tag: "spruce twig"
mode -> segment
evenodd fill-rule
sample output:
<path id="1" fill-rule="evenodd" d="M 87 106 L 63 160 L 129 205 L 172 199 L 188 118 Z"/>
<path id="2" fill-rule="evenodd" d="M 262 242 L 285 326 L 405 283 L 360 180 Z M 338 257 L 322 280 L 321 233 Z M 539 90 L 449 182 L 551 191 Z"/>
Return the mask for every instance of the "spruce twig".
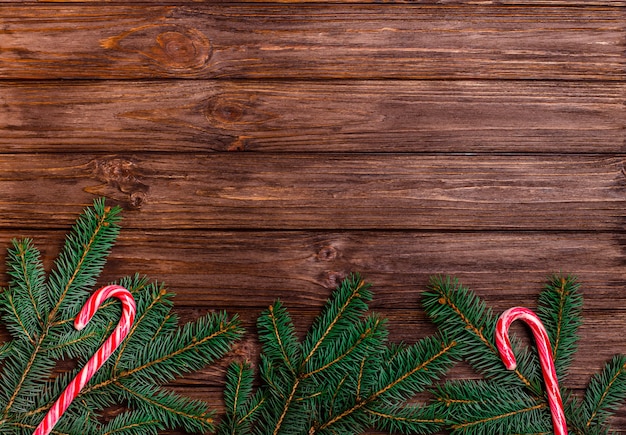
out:
<path id="1" fill-rule="evenodd" d="M 7 272 L 10 278 L 9 287 L 0 294 L 0 317 L 13 339 L 0 347 L 0 433 L 11 435 L 31 434 L 66 386 L 117 324 L 119 317 L 119 302 L 109 301 L 105 303 L 83 331 L 75 331 L 71 323 L 95 285 L 119 231 L 120 209 L 107 207 L 102 200 L 97 200 L 78 219 L 68 236 L 53 270 L 46 279 L 40 254 L 30 239 L 15 241 L 7 256 Z M 223 356 L 242 334 L 237 317 L 228 319 L 225 313 L 211 314 L 179 327 L 177 317 L 172 312 L 171 294 L 162 286 L 137 275 L 121 279 L 118 283 L 130 290 L 137 302 L 137 317 L 126 340 L 81 392 L 54 428 L 53 434 L 87 434 L 126 435 L 155 434 L 162 429 L 180 428 L 192 433 L 203 433 L 213 428 L 213 413 L 205 403 L 180 396 L 164 389 L 163 385 L 176 377 L 199 369 Z M 71 357 L 77 360 L 79 368 L 52 379 L 52 372 L 57 360 Z M 103 425 L 99 420 L 104 409 L 126 403 L 127 411 Z"/>
<path id="2" fill-rule="evenodd" d="M 445 416 L 452 434 L 470 435 L 552 433 L 552 424 L 543 384 L 535 379 L 540 369 L 538 361 L 513 338 L 512 342 L 519 369 L 513 374 L 506 370 L 498 355 L 494 339 L 495 319 L 490 309 L 472 292 L 451 278 L 433 277 L 428 291 L 424 293 L 424 305 L 427 312 L 440 329 L 463 345 L 463 357 L 483 376 L 482 380 L 449 381 L 432 389 L 439 402 L 439 414 Z M 601 373 L 592 378 L 582 402 L 560 383 L 569 433 L 581 435 L 609 434 L 608 420 L 626 399 L 626 357 L 620 355 L 613 358 Z M 556 369 L 561 381 L 565 379 L 576 349 L 583 301 L 575 277 L 556 275 L 551 277 L 539 297 L 538 313 L 550 337 Z"/>
<path id="3" fill-rule="evenodd" d="M 368 304 L 372 296 L 368 285 L 357 275 L 352 275 L 339 286 L 327 303 L 322 313 L 316 320 L 302 343 L 298 341 L 293 324 L 287 311 L 279 300 L 271 306 L 258 319 L 259 336 L 262 346 L 260 370 L 261 386 L 253 396 L 250 387 L 253 377 L 252 370 L 239 364 L 233 365 L 228 372 L 225 391 L 226 414 L 218 427 L 218 434 L 275 434 L 359 434 L 370 428 L 387 431 L 424 434 L 436 432 L 446 422 L 436 414 L 435 406 L 407 404 L 418 392 L 423 391 L 441 377 L 458 358 L 457 342 L 440 337 L 428 337 L 412 345 L 387 345 L 386 321 L 376 314 L 367 314 Z"/>

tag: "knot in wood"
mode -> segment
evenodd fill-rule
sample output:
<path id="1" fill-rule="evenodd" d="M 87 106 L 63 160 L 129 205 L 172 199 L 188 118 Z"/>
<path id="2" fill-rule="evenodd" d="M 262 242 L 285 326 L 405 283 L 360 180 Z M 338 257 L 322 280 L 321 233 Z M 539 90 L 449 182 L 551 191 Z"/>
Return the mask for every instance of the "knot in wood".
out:
<path id="1" fill-rule="evenodd" d="M 204 113 L 207 120 L 211 126 L 227 130 L 231 130 L 235 127 L 240 130 L 241 124 L 252 125 L 264 122 L 263 116 L 257 111 L 253 109 L 255 97 L 247 95 L 226 95 L 220 94 L 211 97 L 206 102 L 206 107 Z"/>
<path id="2" fill-rule="evenodd" d="M 326 287 L 329 288 L 337 288 L 342 281 L 346 278 L 347 274 L 348 273 L 333 271 L 329 271 L 325 274 L 327 275 L 326 282 Z"/>
<path id="3" fill-rule="evenodd" d="M 321 261 L 330 261 L 334 260 L 338 257 L 338 253 L 337 249 L 332 246 L 324 246 L 318 251 L 317 255 L 317 259 Z"/>
<path id="4" fill-rule="evenodd" d="M 142 207 L 150 187 L 139 180 L 139 170 L 135 162 L 131 160 L 117 157 L 108 157 L 106 158 L 96 159 L 91 162 L 92 169 L 94 177 L 100 181 L 116 189 L 127 196 L 127 201 L 129 208 L 136 209 Z"/>
<path id="5" fill-rule="evenodd" d="M 176 69 L 195 68 L 202 66 L 208 61 L 209 46 L 208 41 L 194 34 L 197 32 L 164 31 L 157 36 L 156 40 L 159 54 L 161 59 L 164 64 Z"/>
<path id="6" fill-rule="evenodd" d="M 107 49 L 127 53 L 140 54 L 150 59 L 164 69 L 175 71 L 179 74 L 186 69 L 192 72 L 205 68 L 209 62 L 212 52 L 212 47 L 208 38 L 201 32 L 195 29 L 181 26 L 148 25 L 135 28 L 101 41 L 101 46 Z"/>

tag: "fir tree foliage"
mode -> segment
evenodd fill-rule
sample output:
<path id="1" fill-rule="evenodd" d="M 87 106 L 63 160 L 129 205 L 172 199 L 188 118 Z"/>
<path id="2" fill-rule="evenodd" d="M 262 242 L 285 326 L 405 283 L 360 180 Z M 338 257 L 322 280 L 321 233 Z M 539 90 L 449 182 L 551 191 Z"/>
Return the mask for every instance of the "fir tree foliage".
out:
<path id="1" fill-rule="evenodd" d="M 120 303 L 112 299 L 105 302 L 84 330 L 74 331 L 73 320 L 95 286 L 108 254 L 119 232 L 120 209 L 106 206 L 103 200 L 97 200 L 78 219 L 68 236 L 51 273 L 46 277 L 40 254 L 31 240 L 15 240 L 7 256 L 8 287 L 0 295 L 0 318 L 12 338 L 0 347 L 0 433 L 14 435 L 30 434 L 74 376 L 112 331 L 119 321 Z M 229 319 L 225 313 L 210 314 L 180 327 L 176 314 L 172 312 L 172 294 L 160 285 L 137 275 L 121 279 L 118 283 L 132 292 L 137 304 L 137 314 L 127 338 L 85 387 L 56 425 L 53 433 L 60 435 L 92 434 L 113 435 L 134 435 L 155 434 L 162 429 L 179 428 L 188 432 L 203 433 L 213 428 L 213 413 L 206 403 L 186 398 L 164 389 L 163 385 L 176 377 L 195 371 L 223 356 L 242 333 L 237 318 Z M 76 359 L 78 367 L 53 379 L 53 371 L 58 359 Z M 103 409 L 123 405 L 128 409 L 108 422 L 101 422 Z"/>
<path id="2" fill-rule="evenodd" d="M 255 394 L 251 387 L 254 375 L 249 366 L 234 363 L 228 370 L 225 392 L 226 414 L 219 425 L 218 434 L 298 435 L 311 434 L 359 434 L 371 428 L 384 431 L 420 434 L 434 433 L 443 427 L 444 420 L 436 414 L 435 406 L 410 404 L 416 393 L 423 391 L 437 381 L 458 358 L 458 343 L 443 337 L 427 337 L 412 345 L 388 345 L 385 319 L 367 312 L 372 295 L 368 285 L 357 275 L 352 275 L 342 282 L 331 297 L 302 342 L 298 340 L 294 326 L 288 312 L 280 301 L 275 302 L 258 319 L 259 338 L 262 345 L 259 368 L 261 384 Z"/>
<path id="3" fill-rule="evenodd" d="M 445 419 L 453 435 L 530 434 L 553 434 L 551 416 L 543 383 L 538 379 L 541 374 L 538 360 L 512 336 L 511 341 L 518 363 L 517 371 L 508 371 L 500 359 L 494 340 L 496 316 L 477 295 L 452 278 L 436 276 L 432 278 L 429 288 L 423 295 L 423 303 L 427 313 L 438 327 L 448 336 L 461 344 L 464 359 L 484 377 L 480 380 L 464 380 L 448 381 L 432 389 L 441 408 L 436 412 Z M 548 281 L 539 298 L 537 312 L 550 337 L 556 370 L 559 378 L 569 433 L 580 435 L 611 434 L 609 420 L 616 408 L 626 400 L 626 356 L 616 355 L 600 373 L 592 378 L 583 399 L 579 399 L 563 386 L 575 352 L 578 338 L 577 331 L 582 321 L 581 314 L 583 301 L 576 278 L 570 276 L 554 275 Z"/>

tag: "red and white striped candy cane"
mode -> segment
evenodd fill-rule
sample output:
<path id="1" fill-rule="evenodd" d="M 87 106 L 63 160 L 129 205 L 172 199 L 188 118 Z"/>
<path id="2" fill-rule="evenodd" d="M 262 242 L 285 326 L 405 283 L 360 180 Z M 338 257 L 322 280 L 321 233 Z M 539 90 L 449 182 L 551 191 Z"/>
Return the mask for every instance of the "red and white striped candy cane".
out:
<path id="1" fill-rule="evenodd" d="M 113 332 L 76 376 L 57 400 L 32 435 L 48 435 L 59 419 L 82 389 L 115 350 L 128 334 L 134 320 L 136 309 L 135 302 L 130 292 L 123 287 L 116 285 L 109 285 L 102 288 L 93 293 L 81 310 L 75 320 L 74 325 L 77 330 L 82 330 L 91 319 L 101 305 L 106 299 L 114 297 L 120 300 L 122 304 L 122 313 L 120 321 Z"/>
<path id="2" fill-rule="evenodd" d="M 554 365 L 552 349 L 545 328 L 536 314 L 527 308 L 515 307 L 505 311 L 497 321 L 495 338 L 497 347 L 503 362 L 508 370 L 514 370 L 516 366 L 516 360 L 512 351 L 508 331 L 512 322 L 519 319 L 525 322 L 530 327 L 535 339 L 547 392 L 548 400 L 551 412 L 554 431 L 555 435 L 567 435 L 567 428 L 560 391 Z"/>

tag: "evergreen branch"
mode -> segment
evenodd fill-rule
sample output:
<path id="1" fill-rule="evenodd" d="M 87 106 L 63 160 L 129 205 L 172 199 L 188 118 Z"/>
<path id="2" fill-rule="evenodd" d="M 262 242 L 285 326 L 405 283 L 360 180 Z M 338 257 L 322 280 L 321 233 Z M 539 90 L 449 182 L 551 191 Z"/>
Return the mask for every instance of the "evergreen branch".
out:
<path id="1" fill-rule="evenodd" d="M 156 435 L 158 431 L 162 426 L 161 422 L 157 419 L 144 412 L 128 412 L 117 416 L 103 427 L 99 432 L 99 435 L 145 435 L 147 434 Z"/>
<path id="2" fill-rule="evenodd" d="M 306 355 L 303 359 L 301 365 L 303 367 L 310 361 L 322 345 L 326 339 L 330 337 L 336 329 L 347 326 L 358 318 L 367 308 L 366 301 L 371 300 L 371 294 L 368 290 L 369 286 L 356 274 L 345 279 L 336 293 L 336 299 L 329 301 L 325 308 L 324 312 L 316 321 L 303 346 L 303 354 Z"/>
<path id="3" fill-rule="evenodd" d="M 100 337 L 101 334 L 96 333 L 94 330 L 85 334 L 80 334 L 75 338 L 67 341 L 63 340 L 60 340 L 57 345 L 49 346 L 44 349 L 45 352 L 55 352 L 60 351 L 66 348 L 74 346 L 81 343 L 92 341 L 93 338 Z"/>
<path id="4" fill-rule="evenodd" d="M 218 430 L 217 435 L 245 435 L 250 433 L 251 421 L 260 410 L 264 403 L 264 399 L 260 394 L 252 395 L 253 372 L 249 364 L 231 363 L 227 370 L 226 386 L 224 392 L 224 399 L 226 407 L 226 414 L 220 423 Z"/>
<path id="5" fill-rule="evenodd" d="M 21 316 L 20 310 L 15 306 L 15 302 L 11 294 L 7 292 L 4 297 L 0 300 L 0 304 L 3 310 L 7 312 L 8 316 L 12 320 L 7 325 L 10 331 L 15 333 L 12 335 L 18 336 L 21 334 L 25 336 L 28 341 L 33 345 L 35 345 L 35 340 L 29 332 L 30 328 L 26 326 L 25 321 Z"/>
<path id="6" fill-rule="evenodd" d="M 19 241 L 15 240 L 11 241 L 13 246 L 7 251 L 7 274 L 11 277 L 10 288 L 22 290 L 13 292 L 16 298 L 24 299 L 28 304 L 31 309 L 29 311 L 32 315 L 34 323 L 37 325 L 37 332 L 42 332 L 44 325 L 44 321 L 42 313 L 47 309 L 45 302 L 45 274 L 39 251 L 33 245 L 31 239 L 26 239 Z"/>
<path id="7" fill-rule="evenodd" d="M 581 324 L 581 315 L 583 300 L 582 296 L 579 292 L 579 285 L 574 277 L 568 276 L 554 275 L 549 280 L 544 289 L 539 296 L 538 313 L 548 333 L 552 347 L 557 376 L 560 380 L 564 380 L 577 348 L 578 330 Z"/>
<path id="8" fill-rule="evenodd" d="M 386 430 L 393 433 L 400 432 L 405 433 L 420 434 L 431 433 L 442 428 L 446 421 L 445 419 L 438 415 L 433 407 L 413 406 L 409 406 L 402 408 L 386 405 L 388 406 L 382 406 L 378 409 L 373 409 L 369 408 L 365 409 L 365 413 L 369 415 L 374 423 L 375 427 L 380 430 Z"/>
<path id="9" fill-rule="evenodd" d="M 473 433 L 475 432 L 470 432 L 471 428 L 477 426 L 484 426 L 490 423 L 496 422 L 513 417 L 517 417 L 529 413 L 540 410 L 545 410 L 548 406 L 544 403 L 540 403 L 535 405 L 515 410 L 504 414 L 500 414 L 462 423 L 453 424 L 451 427 L 454 431 L 461 431 L 464 433 Z M 498 433 L 496 432 L 485 431 L 487 432 L 476 432 L 479 433 Z"/>
<path id="10" fill-rule="evenodd" d="M 265 398 L 264 397 L 260 397 L 253 406 L 251 406 L 250 410 L 237 421 L 237 424 L 241 425 L 248 421 L 252 419 L 254 415 L 258 413 L 259 411 L 263 406 L 265 402 Z"/>
<path id="11" fill-rule="evenodd" d="M 326 304 L 323 314 L 318 318 L 309 332 L 304 344 L 300 348 L 295 335 L 295 330 L 287 312 L 278 301 L 259 318 L 259 337 L 263 346 L 262 365 L 262 375 L 274 392 L 274 399 L 269 401 L 280 409 L 272 423 L 274 435 L 279 433 L 288 416 L 299 414 L 292 409 L 295 405 L 303 406 L 319 396 L 319 391 L 299 395 L 301 390 L 306 391 L 309 378 L 333 371 L 329 370 L 339 364 L 347 364 L 354 359 L 360 360 L 368 348 L 382 341 L 381 330 L 381 321 L 376 317 L 372 317 L 363 322 L 358 317 L 368 308 L 363 300 L 372 298 L 366 284 L 357 276 L 351 276 L 342 283 L 330 301 Z M 301 357 L 301 350 L 305 356 Z M 291 420 L 292 425 L 297 424 Z"/>
<path id="12" fill-rule="evenodd" d="M 160 389 L 153 390 L 149 387 L 135 383 L 116 382 L 116 386 L 125 392 L 129 401 L 145 409 L 149 409 L 159 420 L 171 427 L 182 426 L 187 432 L 204 432 L 213 428 L 214 419 L 213 412 L 209 411 L 204 403 L 187 399 L 170 392 L 166 392 Z"/>
<path id="13" fill-rule="evenodd" d="M 72 228 L 47 284 L 39 253 L 29 240 L 15 243 L 7 258 L 7 272 L 10 276 L 9 287 L 0 294 L 0 318 L 12 335 L 12 340 L 0 346 L 0 434 L 26 435 L 32 431 L 78 371 L 77 369 L 52 377 L 55 361 L 62 358 L 77 358 L 79 366 L 91 356 L 103 336 L 108 336 L 119 320 L 119 302 L 108 301 L 101 305 L 96 314 L 83 331 L 74 331 L 73 319 L 97 279 L 119 230 L 117 225 L 119 208 L 107 208 L 102 200 L 96 200 L 93 209 L 86 209 Z M 237 317 L 228 320 L 225 313 L 207 316 L 178 328 L 176 315 L 170 314 L 171 304 L 168 292 L 137 276 L 119 281 L 121 285 L 131 290 L 137 303 L 136 321 L 123 344 L 101 368 L 91 382 L 72 403 L 55 426 L 53 434 L 74 435 L 82 433 L 92 435 L 156 435 L 158 430 L 180 427 L 189 432 L 204 432 L 212 427 L 212 413 L 205 403 L 184 398 L 163 390 L 160 385 L 181 373 L 196 370 L 224 355 L 241 333 Z M 98 419 L 98 412 L 120 403 L 132 409 L 103 425 Z M 242 412 L 253 416 L 259 402 L 251 399 L 249 407 L 242 407 Z"/>
<path id="14" fill-rule="evenodd" d="M 366 354 L 361 360 L 358 373 L 356 391 L 355 397 L 359 400 L 361 395 L 362 385 L 364 377 L 364 372 L 366 361 L 368 357 Z"/>
<path id="15" fill-rule="evenodd" d="M 264 382 L 266 382 L 268 387 L 272 391 L 283 401 L 286 397 L 280 385 L 274 381 L 279 380 L 285 380 L 281 377 L 278 377 L 274 375 L 275 369 L 273 365 L 264 354 L 260 354 L 260 371 Z"/>
<path id="16" fill-rule="evenodd" d="M 296 393 L 299 386 L 300 380 L 296 379 L 294 383 L 290 393 L 286 400 L 281 413 L 278 419 L 273 432 L 272 431 L 272 435 L 277 435 L 281 427 L 289 409 L 294 399 Z"/>
<path id="17" fill-rule="evenodd" d="M 296 371 L 296 366 L 299 359 L 300 350 L 297 340 L 294 326 L 289 315 L 282 305 L 280 301 L 276 301 L 258 319 L 259 338 L 265 354 L 274 361 L 284 364 L 293 376 L 297 376 Z"/>
<path id="18" fill-rule="evenodd" d="M 80 395 L 92 393 L 124 379 L 135 377 L 139 375 L 148 382 L 167 382 L 183 372 L 196 369 L 217 359 L 227 352 L 232 342 L 239 338 L 242 332 L 236 315 L 227 323 L 225 312 L 217 316 L 209 315 L 202 318 L 193 324 L 186 324 L 184 330 L 161 337 L 158 342 L 154 342 L 140 350 L 144 353 L 137 356 L 138 360 L 144 362 L 132 368 L 117 373 L 113 373 L 104 380 L 84 388 Z M 153 353 L 166 351 L 157 357 Z M 186 343 L 180 348 L 181 343 Z"/>
<path id="19" fill-rule="evenodd" d="M 1 345 L 0 346 L 0 361 L 1 361 L 8 356 L 11 355 L 12 346 L 12 342 L 6 342 Z"/>
<path id="20" fill-rule="evenodd" d="M 250 381 L 250 376 L 246 376 L 245 369 L 247 368 L 242 365 L 239 365 L 237 370 L 232 376 L 236 378 L 234 382 L 235 386 L 235 391 L 232 392 L 232 399 L 229 400 L 229 396 L 225 392 L 226 403 L 227 407 L 229 407 L 234 415 L 236 415 L 237 411 L 241 405 L 241 403 L 251 390 L 251 382 L 244 382 L 244 378 L 246 381 Z M 229 367 L 233 367 L 232 365 Z"/>
<path id="21" fill-rule="evenodd" d="M 362 331 L 359 329 L 355 330 L 357 336 L 352 339 L 346 339 L 345 343 L 350 345 L 345 350 L 322 366 L 305 372 L 300 374 L 300 378 L 303 380 L 320 373 L 345 360 L 351 357 L 353 357 L 356 351 L 361 348 L 366 352 L 369 346 L 363 346 L 368 340 L 373 338 L 376 339 L 376 335 L 384 324 L 384 320 L 377 316 L 373 316 L 367 320 Z M 371 355 L 366 354 L 364 355 L 371 357 Z"/>
<path id="22" fill-rule="evenodd" d="M 251 433 L 267 435 L 338 434 L 355 435 L 369 427 L 392 428 L 424 434 L 439 430 L 445 421 L 434 413 L 435 407 L 406 406 L 406 402 L 435 381 L 454 363 L 460 359 L 458 342 L 434 337 L 421 340 L 412 346 L 398 345 L 386 346 L 387 335 L 386 320 L 375 314 L 366 316 L 367 302 L 371 299 L 370 286 L 354 274 L 342 282 L 328 300 L 321 314 L 315 320 L 302 345 L 298 344 L 288 313 L 278 301 L 263 313 L 258 322 L 262 352 L 260 356 L 260 371 L 262 384 L 252 400 L 247 386 L 245 408 L 238 404 L 244 403 L 241 387 L 252 378 L 242 371 L 241 365 L 229 368 L 225 393 L 226 415 L 218 427 L 218 435 L 247 435 Z M 255 410 L 261 408 L 258 419 L 249 413 L 237 420 L 236 416 L 243 413 L 236 408 Z M 247 432 L 237 425 L 245 421 Z"/>
<path id="23" fill-rule="evenodd" d="M 531 429 L 539 431 L 552 426 L 547 411 L 547 404 L 544 398 L 538 399 L 528 394 L 523 387 L 513 388 L 508 387 L 504 388 L 496 382 L 464 380 L 462 381 L 451 381 L 436 387 L 434 393 L 442 407 L 442 414 L 447 416 L 451 428 L 464 433 L 478 434 L 511 433 L 522 428 L 524 432 Z"/>
<path id="24" fill-rule="evenodd" d="M 33 424 L 29 424 L 20 422 L 15 422 L 10 424 L 13 426 L 30 431 L 28 432 L 32 432 L 36 429 L 37 425 Z M 54 429 L 51 431 L 51 435 L 72 435 L 71 433 Z"/>
<path id="25" fill-rule="evenodd" d="M 27 379 L 28 375 L 31 371 L 39 355 L 38 354 L 44 337 L 40 337 L 33 347 L 32 352 L 25 366 L 13 391 L 6 404 L 2 414 L 2 420 L 6 420 L 23 386 Z"/>
<path id="26" fill-rule="evenodd" d="M 100 270 L 104 263 L 108 251 L 114 242 L 119 232 L 118 222 L 121 209 L 117 207 L 112 208 L 104 205 L 104 200 L 94 201 L 94 208 L 85 210 L 83 215 L 79 218 L 71 233 L 67 238 L 64 248 L 55 264 L 56 268 L 51 274 L 49 286 L 51 296 L 56 296 L 46 322 L 53 323 L 59 310 L 63 307 L 66 298 L 75 287 L 93 285 L 95 276 Z M 77 252 L 79 253 L 78 258 L 73 255 Z M 75 313 L 73 309 L 70 317 Z M 85 280 L 79 283 L 79 279 Z"/>
<path id="27" fill-rule="evenodd" d="M 117 236 L 117 227 L 113 224 L 116 222 L 115 215 L 119 212 L 119 208 L 112 209 L 105 207 L 103 201 L 94 203 L 94 208 L 100 213 L 97 217 L 97 222 L 94 230 L 91 234 L 87 233 L 89 241 L 86 245 L 81 246 L 82 253 L 71 275 L 56 302 L 51 304 L 52 307 L 44 323 L 44 328 L 36 343 L 34 344 L 33 351 L 15 388 L 13 393 L 9 399 L 3 413 L 4 419 L 11 410 L 15 401 L 22 390 L 24 383 L 29 379 L 33 367 L 43 347 L 44 340 L 45 341 L 59 309 L 72 286 L 71 285 L 82 270 L 82 265 L 91 253 L 91 248 L 95 246 L 98 239 L 96 237 L 103 228 L 107 228 L 113 239 Z M 89 227 L 90 218 L 93 213 L 90 209 L 86 209 L 74 229 L 76 234 L 81 235 L 82 226 Z M 55 288 L 54 282 L 58 282 L 62 277 L 61 271 L 65 270 L 64 266 L 72 262 L 68 260 L 59 262 L 59 271 L 52 277 L 50 289 Z M 113 240 L 107 240 L 104 244 L 105 250 L 112 244 Z M 67 250 L 71 244 L 71 237 L 69 236 L 66 245 Z M 70 256 L 67 251 L 65 256 Z M 98 258 L 101 264 L 102 259 Z"/>
<path id="28" fill-rule="evenodd" d="M 616 355 L 605 367 L 601 373 L 593 376 L 585 394 L 583 410 L 586 419 L 585 424 L 585 428 L 600 427 L 614 413 L 613 409 L 620 404 L 626 399 L 626 356 L 622 355 Z"/>
<path id="29" fill-rule="evenodd" d="M 517 368 L 512 371 L 506 370 L 500 358 L 499 353 L 494 343 L 494 335 L 496 320 L 491 311 L 482 300 L 471 291 L 449 277 L 436 276 L 431 278 L 429 287 L 430 291 L 423 293 L 423 304 L 426 312 L 443 333 L 461 342 L 465 350 L 465 357 L 476 370 L 495 380 L 514 385 L 522 385 L 528 388 L 537 395 L 541 395 L 541 391 L 537 377 L 537 370 L 536 365 L 532 364 L 537 358 L 527 352 L 520 351 L 515 339 L 510 340 L 517 356 Z"/>
<path id="30" fill-rule="evenodd" d="M 120 346 L 112 370 L 114 373 L 118 371 L 118 367 L 126 355 L 126 350 L 140 345 L 145 336 L 151 333 L 152 338 L 159 336 L 164 329 L 167 322 L 171 317 L 169 313 L 172 305 L 169 299 L 171 295 L 165 288 L 161 287 L 157 290 L 155 286 L 148 285 L 146 279 L 136 275 L 131 279 L 126 279 L 127 282 L 120 283 L 132 293 L 139 293 L 140 290 L 146 290 L 143 294 L 137 297 L 138 313 L 130 329 L 126 338 Z M 165 317 L 155 326 L 150 324 L 158 320 L 160 316 Z M 128 356 L 129 363 L 133 363 L 135 354 Z M 150 299 L 148 304 L 144 309 L 145 299 Z"/>
<path id="31" fill-rule="evenodd" d="M 403 417 L 389 413 L 385 413 L 369 409 L 367 409 L 366 413 L 385 419 L 403 422 L 418 423 L 430 423 L 441 424 L 445 423 L 445 420 L 440 418 L 429 419 L 413 418 L 407 417 Z"/>
<path id="32" fill-rule="evenodd" d="M 183 330 L 176 334 L 169 334 L 158 343 L 152 344 L 157 348 L 162 346 L 166 348 L 184 342 L 188 343 L 180 348 L 175 348 L 155 359 L 150 359 L 143 364 L 132 369 L 120 373 L 119 379 L 133 375 L 137 373 L 149 371 L 149 376 L 157 376 L 166 381 L 172 380 L 174 374 L 182 374 L 184 369 L 189 371 L 193 367 L 198 368 L 198 362 L 203 365 L 220 357 L 228 351 L 232 342 L 240 338 L 242 333 L 237 315 L 227 322 L 225 312 L 218 315 L 208 315 L 192 324 L 187 324 Z M 178 359 L 188 357 L 185 368 L 175 363 Z M 204 348 L 207 355 L 205 358 L 197 358 Z M 200 329 L 208 329 L 208 334 L 202 334 Z"/>
<path id="33" fill-rule="evenodd" d="M 442 361 L 444 366 L 449 366 L 453 360 L 452 351 L 458 345 L 455 341 L 448 343 L 442 343 L 442 348 L 437 352 L 429 357 L 424 361 L 412 367 L 404 373 L 400 374 L 385 385 L 381 385 L 378 390 L 373 392 L 366 398 L 356 402 L 353 406 L 345 410 L 338 415 L 325 422 L 318 427 L 316 431 L 323 431 L 339 421 L 359 411 L 393 390 L 414 375 L 422 371 L 428 373 L 427 377 L 437 377 L 445 368 L 435 366 Z"/>
<path id="34" fill-rule="evenodd" d="M 494 348 L 486 343 L 491 343 L 491 311 L 475 295 L 455 282 L 438 277 L 431 281 L 431 291 L 424 294 L 424 306 L 433 320 L 443 332 L 463 342 L 466 358 L 482 371 L 487 380 L 477 382 L 469 380 L 450 382 L 437 387 L 434 392 L 441 407 L 441 412 L 447 416 L 452 434 L 475 435 L 490 435 L 496 433 L 519 434 L 548 434 L 552 425 L 545 395 L 533 386 L 534 380 L 516 385 L 505 382 L 499 373 L 501 365 L 492 364 L 486 359 L 477 354 L 477 347 L 485 352 Z M 582 403 L 566 390 L 562 389 L 565 415 L 569 432 L 576 435 L 608 435 L 611 431 L 605 421 L 615 413 L 615 409 L 626 400 L 626 356 L 619 355 L 613 358 L 601 373 L 592 378 Z M 581 322 L 582 300 L 575 278 L 556 275 L 550 279 L 539 299 L 539 313 L 553 344 L 555 365 L 558 374 L 565 375 L 576 351 L 577 332 Z M 521 373 L 538 369 L 540 363 L 528 353 L 516 351 L 517 365 L 526 367 Z M 514 340 L 513 349 L 519 348 L 518 340 Z"/>

